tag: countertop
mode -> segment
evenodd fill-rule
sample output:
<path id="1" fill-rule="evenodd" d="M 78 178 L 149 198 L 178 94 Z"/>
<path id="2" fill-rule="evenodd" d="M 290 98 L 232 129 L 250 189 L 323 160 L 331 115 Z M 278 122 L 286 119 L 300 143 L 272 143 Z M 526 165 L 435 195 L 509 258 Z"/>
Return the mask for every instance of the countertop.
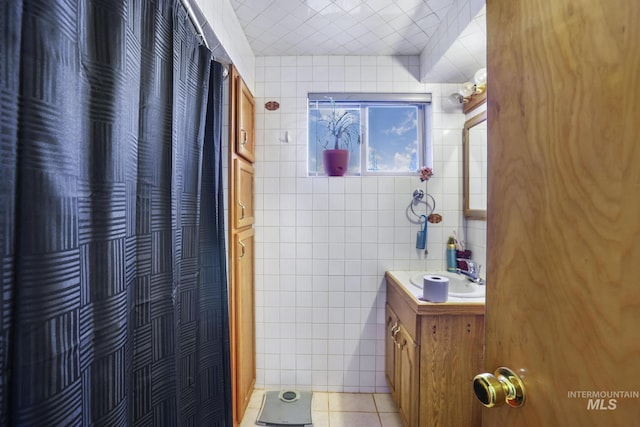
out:
<path id="1" fill-rule="evenodd" d="M 387 279 L 388 286 L 392 287 L 403 300 L 412 307 L 417 314 L 484 314 L 485 298 L 465 298 L 449 296 L 447 302 L 439 303 L 435 303 L 421 300 L 422 294 L 422 289 L 410 283 L 410 278 L 420 271 L 387 271 L 385 275 Z"/>

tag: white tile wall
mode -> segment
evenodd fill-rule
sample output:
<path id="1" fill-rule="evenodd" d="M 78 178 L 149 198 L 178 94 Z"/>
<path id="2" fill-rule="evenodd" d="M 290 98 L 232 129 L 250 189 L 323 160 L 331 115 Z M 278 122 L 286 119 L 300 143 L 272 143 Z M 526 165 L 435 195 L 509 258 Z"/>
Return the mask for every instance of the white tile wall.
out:
<path id="1" fill-rule="evenodd" d="M 419 57 L 284 56 L 256 58 L 255 79 L 257 161 L 255 165 L 256 249 L 257 387 L 270 389 L 293 387 L 304 390 L 351 392 L 386 392 L 387 387 L 384 375 L 384 308 L 385 302 L 384 271 L 397 269 L 444 269 L 445 242 L 451 231 L 461 227 L 462 150 L 461 132 L 465 118 L 459 107 L 453 109 L 447 102 L 448 95 L 458 89 L 457 85 L 419 83 Z M 378 92 L 431 92 L 433 96 L 433 133 L 434 177 L 425 186 L 416 175 L 411 177 L 307 177 L 306 93 L 323 91 Z M 415 188 L 424 188 L 436 198 L 436 211 L 444 217 L 443 223 L 428 228 L 428 255 L 415 249 L 415 239 L 419 226 L 408 219 L 406 211 Z M 280 110 L 268 112 L 263 105 L 268 101 L 279 101 Z M 285 131 L 290 134 L 290 142 L 284 142 Z"/>

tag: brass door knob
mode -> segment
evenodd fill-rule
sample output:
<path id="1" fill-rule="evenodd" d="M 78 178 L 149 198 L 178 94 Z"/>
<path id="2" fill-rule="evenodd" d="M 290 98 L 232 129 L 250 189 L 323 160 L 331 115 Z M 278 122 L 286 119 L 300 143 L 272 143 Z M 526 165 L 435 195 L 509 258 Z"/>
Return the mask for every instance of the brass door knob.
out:
<path id="1" fill-rule="evenodd" d="M 483 373 L 476 376 L 473 381 L 474 393 L 484 406 L 489 407 L 499 406 L 505 403 L 512 407 L 521 407 L 525 401 L 525 392 L 523 382 L 519 376 L 509 368 L 501 367 L 496 370 L 494 374 L 487 373 Z"/>

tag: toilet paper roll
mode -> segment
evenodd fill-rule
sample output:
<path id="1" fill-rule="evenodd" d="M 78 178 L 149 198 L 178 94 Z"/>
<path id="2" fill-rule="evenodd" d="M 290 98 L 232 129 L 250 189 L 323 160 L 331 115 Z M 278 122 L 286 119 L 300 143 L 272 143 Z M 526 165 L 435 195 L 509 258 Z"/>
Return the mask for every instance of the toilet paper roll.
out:
<path id="1" fill-rule="evenodd" d="M 423 300 L 434 302 L 447 302 L 449 280 L 448 278 L 440 275 L 425 275 L 423 279 Z"/>

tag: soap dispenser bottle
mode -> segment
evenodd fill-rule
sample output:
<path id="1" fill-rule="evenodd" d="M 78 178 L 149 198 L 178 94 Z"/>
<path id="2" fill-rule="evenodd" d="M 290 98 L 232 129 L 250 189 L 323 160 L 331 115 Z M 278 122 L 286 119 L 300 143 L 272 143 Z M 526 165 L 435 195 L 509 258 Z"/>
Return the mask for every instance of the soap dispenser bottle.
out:
<path id="1" fill-rule="evenodd" d="M 446 256 L 447 262 L 447 271 L 451 272 L 455 272 L 457 264 L 456 255 L 456 247 L 455 240 L 453 236 L 449 236 L 447 244 Z"/>

